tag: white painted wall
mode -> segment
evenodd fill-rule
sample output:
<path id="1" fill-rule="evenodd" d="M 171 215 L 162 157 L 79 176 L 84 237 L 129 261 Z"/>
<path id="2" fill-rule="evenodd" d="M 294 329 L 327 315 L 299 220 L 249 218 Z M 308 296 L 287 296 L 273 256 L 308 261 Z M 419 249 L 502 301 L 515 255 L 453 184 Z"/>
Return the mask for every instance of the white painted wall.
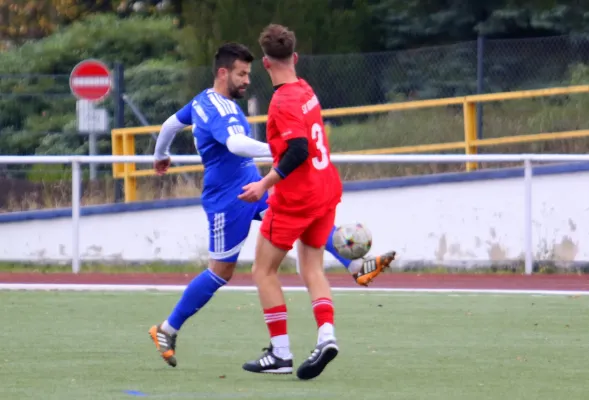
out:
<path id="1" fill-rule="evenodd" d="M 337 223 L 362 222 L 372 230 L 374 239 L 373 254 L 393 249 L 398 252 L 399 261 L 421 261 L 447 264 L 457 262 L 476 263 L 522 259 L 524 251 L 524 238 L 523 179 L 513 179 L 482 181 L 345 193 L 338 210 Z M 206 259 L 208 238 L 206 216 L 199 206 L 83 217 L 81 228 L 81 252 L 84 260 L 124 260 L 129 261 L 162 260 L 184 261 Z M 534 255 L 537 259 L 569 261 L 589 260 L 589 172 L 534 177 L 533 184 Z M 0 224 L 0 260 L 44 261 L 69 260 L 71 256 L 71 221 L 67 219 L 54 219 Z M 241 261 L 252 261 L 254 252 L 254 245 L 259 223 L 255 221 L 241 256 Z"/>

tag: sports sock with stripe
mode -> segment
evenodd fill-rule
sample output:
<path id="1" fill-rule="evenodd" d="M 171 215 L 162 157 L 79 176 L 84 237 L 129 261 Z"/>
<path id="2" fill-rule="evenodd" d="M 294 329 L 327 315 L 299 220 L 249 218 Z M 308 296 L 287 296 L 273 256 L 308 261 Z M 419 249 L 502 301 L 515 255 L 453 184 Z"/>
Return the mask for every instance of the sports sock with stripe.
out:
<path id="1" fill-rule="evenodd" d="M 334 308 L 332 299 L 323 297 L 325 298 L 318 298 L 312 302 L 312 307 L 318 329 L 318 338 L 317 343 L 319 344 L 328 340 L 335 339 L 334 332 Z"/>
<path id="2" fill-rule="evenodd" d="M 271 339 L 271 343 L 273 348 L 273 353 L 278 357 L 287 360 L 292 359 L 292 355 L 290 348 L 289 338 L 287 332 L 287 309 L 285 304 L 284 304 L 267 309 L 263 309 L 265 322 L 266 322 Z"/>

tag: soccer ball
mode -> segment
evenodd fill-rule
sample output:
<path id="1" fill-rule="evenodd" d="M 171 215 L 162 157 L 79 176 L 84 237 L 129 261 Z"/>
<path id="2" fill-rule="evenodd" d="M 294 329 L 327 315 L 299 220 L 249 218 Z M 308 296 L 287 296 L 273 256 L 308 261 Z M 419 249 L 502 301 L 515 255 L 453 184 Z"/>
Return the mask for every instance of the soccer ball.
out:
<path id="1" fill-rule="evenodd" d="M 333 244 L 338 254 L 344 258 L 351 260 L 359 259 L 365 256 L 370 251 L 372 243 L 372 234 L 365 226 L 359 223 L 354 224 L 346 224 L 336 227 L 333 237 Z"/>

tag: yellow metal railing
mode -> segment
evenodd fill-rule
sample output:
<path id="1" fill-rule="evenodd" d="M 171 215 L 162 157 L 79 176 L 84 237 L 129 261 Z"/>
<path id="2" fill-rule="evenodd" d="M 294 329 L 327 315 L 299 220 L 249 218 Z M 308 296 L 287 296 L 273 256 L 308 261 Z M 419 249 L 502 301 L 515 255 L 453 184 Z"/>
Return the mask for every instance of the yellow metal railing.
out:
<path id="1" fill-rule="evenodd" d="M 464 141 L 456 142 L 420 145 L 342 152 L 337 154 L 391 154 L 431 152 L 449 150 L 464 149 L 465 154 L 476 154 L 479 147 L 583 137 L 589 137 L 589 130 L 580 130 L 552 133 L 543 133 L 484 139 L 477 139 L 477 104 L 481 103 L 582 93 L 589 93 L 589 85 L 579 85 L 566 87 L 475 95 L 460 97 L 425 100 L 323 110 L 322 115 L 326 117 L 336 117 L 379 113 L 456 105 L 462 105 L 464 118 Z M 160 131 L 160 125 L 152 126 L 113 129 L 111 133 L 112 139 L 112 155 L 135 155 L 135 136 L 149 134 Z M 124 179 L 125 202 L 137 201 L 137 177 L 156 175 L 154 169 L 137 170 L 135 163 L 113 164 L 113 177 Z M 178 173 L 202 171 L 203 165 L 190 165 L 169 168 L 169 173 Z M 249 124 L 266 122 L 267 115 L 248 117 Z M 477 163 L 466 163 L 467 172 L 477 169 Z"/>

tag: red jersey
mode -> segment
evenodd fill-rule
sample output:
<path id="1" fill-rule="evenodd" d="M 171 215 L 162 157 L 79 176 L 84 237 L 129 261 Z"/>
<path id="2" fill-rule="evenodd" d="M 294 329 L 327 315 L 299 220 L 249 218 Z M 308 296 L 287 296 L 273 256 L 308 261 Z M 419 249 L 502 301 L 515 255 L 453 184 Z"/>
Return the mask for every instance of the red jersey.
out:
<path id="1" fill-rule="evenodd" d="M 325 213 L 327 208 L 335 208 L 341 200 L 342 192 L 342 184 L 338 171 L 330 160 L 330 150 L 328 140 L 325 133 L 320 104 L 313 90 L 305 80 L 300 79 L 296 82 L 285 84 L 279 87 L 274 94 L 269 105 L 267 128 L 267 139 L 273 158 L 273 165 L 276 167 L 287 148 L 287 140 L 298 138 L 307 138 L 309 154 L 306 160 L 289 175 L 275 185 L 274 193 L 270 196 L 269 201 L 270 206 L 278 210 L 309 215 Z"/>

